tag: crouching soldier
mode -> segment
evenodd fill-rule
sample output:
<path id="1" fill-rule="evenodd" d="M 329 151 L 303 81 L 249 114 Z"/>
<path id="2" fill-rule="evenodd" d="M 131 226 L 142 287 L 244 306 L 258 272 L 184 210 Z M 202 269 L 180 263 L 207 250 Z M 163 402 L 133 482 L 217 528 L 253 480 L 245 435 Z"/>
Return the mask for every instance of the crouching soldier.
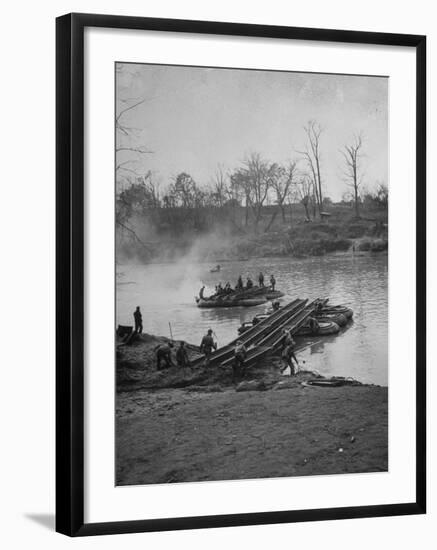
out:
<path id="1" fill-rule="evenodd" d="M 161 365 L 164 361 L 164 368 L 169 368 L 174 366 L 171 356 L 171 350 L 173 347 L 173 345 L 170 341 L 168 344 L 164 344 L 160 345 L 156 348 L 157 366 L 157 370 L 161 370 Z"/>
<path id="2" fill-rule="evenodd" d="M 310 328 L 313 335 L 317 335 L 319 333 L 320 327 L 319 323 L 316 318 L 312 317 L 309 318 L 308 324 Z"/>

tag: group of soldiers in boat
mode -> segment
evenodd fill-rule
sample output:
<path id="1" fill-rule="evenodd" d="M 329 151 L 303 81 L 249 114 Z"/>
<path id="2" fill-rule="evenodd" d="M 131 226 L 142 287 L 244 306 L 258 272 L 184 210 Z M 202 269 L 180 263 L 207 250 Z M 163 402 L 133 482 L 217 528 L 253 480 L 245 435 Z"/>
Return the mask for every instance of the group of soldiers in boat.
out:
<path id="1" fill-rule="evenodd" d="M 214 297 L 226 296 L 232 294 L 236 292 L 241 292 L 250 290 L 255 287 L 252 279 L 249 274 L 248 278 L 247 276 L 246 284 L 244 284 L 243 279 L 241 275 L 239 275 L 236 286 L 233 289 L 229 281 L 223 286 L 221 282 L 218 283 L 215 288 L 215 293 Z M 265 287 L 264 278 L 264 274 L 260 271 L 258 278 L 259 287 Z M 275 291 L 276 280 L 273 274 L 271 274 L 270 279 L 270 287 L 272 291 Z M 205 287 L 204 285 L 199 292 L 199 299 L 205 299 L 204 293 Z"/>

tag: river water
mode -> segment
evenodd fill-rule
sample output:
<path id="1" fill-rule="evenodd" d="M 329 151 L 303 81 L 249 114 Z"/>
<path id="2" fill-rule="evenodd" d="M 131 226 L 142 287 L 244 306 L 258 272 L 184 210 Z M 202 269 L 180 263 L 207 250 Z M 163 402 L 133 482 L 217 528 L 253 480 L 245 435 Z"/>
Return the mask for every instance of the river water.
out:
<path id="1" fill-rule="evenodd" d="M 283 303 L 299 297 L 311 299 L 328 296 L 331 304 L 345 304 L 354 310 L 354 321 L 336 336 L 313 337 L 302 341 L 314 344 L 299 355 L 299 360 L 305 361 L 305 368 L 317 371 L 324 375 L 350 376 L 363 382 L 388 385 L 388 263 L 386 255 L 356 255 L 348 254 L 300 259 L 290 258 L 253 259 L 246 261 L 222 262 L 220 273 L 210 273 L 211 264 L 188 262 L 141 265 L 119 265 L 117 269 L 116 323 L 132 325 L 134 308 L 139 305 L 143 313 L 143 332 L 159 335 L 170 336 L 170 325 L 173 338 L 198 344 L 208 328 L 213 328 L 220 346 L 224 345 L 237 336 L 237 329 L 241 323 L 266 309 L 265 305 L 247 308 L 202 309 L 197 307 L 194 299 L 203 283 L 206 285 L 205 295 L 209 295 L 218 282 L 235 284 L 240 273 L 245 278 L 249 273 L 256 282 L 260 269 L 265 274 L 266 282 L 273 272 L 277 281 L 277 288 L 285 293 Z"/>

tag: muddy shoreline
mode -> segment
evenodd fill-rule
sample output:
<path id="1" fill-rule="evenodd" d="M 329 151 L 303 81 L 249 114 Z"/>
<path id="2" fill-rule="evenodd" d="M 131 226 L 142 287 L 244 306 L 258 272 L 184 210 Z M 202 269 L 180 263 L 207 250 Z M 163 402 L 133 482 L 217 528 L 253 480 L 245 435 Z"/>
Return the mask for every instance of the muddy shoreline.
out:
<path id="1" fill-rule="evenodd" d="M 156 345 L 168 339 L 143 334 L 132 346 L 122 346 L 117 349 L 116 444 L 116 484 L 121 485 L 241 479 L 388 471 L 388 388 L 379 386 L 356 384 L 327 388 L 305 385 L 306 381 L 321 375 L 303 370 L 295 377 L 282 377 L 280 361 L 274 357 L 267 357 L 263 363 L 250 370 L 241 382 L 232 382 L 232 373 L 224 369 L 179 369 L 175 367 L 156 372 L 154 352 Z M 188 345 L 190 358 L 198 357 L 198 347 Z"/>
<path id="2" fill-rule="evenodd" d="M 117 396 L 117 413 L 116 428 L 117 440 L 116 485 L 184 482 L 353 473 L 388 471 L 387 428 L 387 388 L 369 386 L 329 388 L 297 386 L 279 390 L 238 392 L 230 390 L 219 392 L 189 392 L 185 390 L 162 390 L 158 392 L 141 391 Z"/>

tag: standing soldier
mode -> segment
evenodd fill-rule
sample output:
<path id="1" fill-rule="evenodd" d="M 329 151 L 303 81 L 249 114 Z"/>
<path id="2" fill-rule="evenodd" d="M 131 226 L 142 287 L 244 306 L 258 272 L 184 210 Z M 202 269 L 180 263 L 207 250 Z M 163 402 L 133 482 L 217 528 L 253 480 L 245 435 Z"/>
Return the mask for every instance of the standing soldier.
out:
<path id="1" fill-rule="evenodd" d="M 297 374 L 299 367 L 298 361 L 294 352 L 295 346 L 295 342 L 289 330 L 284 329 L 284 336 L 282 352 L 282 358 L 285 364 L 285 369 L 288 365 L 292 374 Z M 294 360 L 296 364 L 296 368 L 294 368 L 293 361 Z"/>
<path id="2" fill-rule="evenodd" d="M 262 272 L 260 272 L 259 275 L 258 279 L 259 283 L 260 288 L 261 287 L 264 287 L 264 276 Z"/>
<path id="3" fill-rule="evenodd" d="M 200 352 L 205 355 L 205 360 L 204 365 L 208 368 L 210 362 L 210 358 L 213 349 L 216 350 L 217 348 L 217 344 L 214 340 L 212 334 L 213 333 L 212 329 L 208 329 L 207 333 L 202 339 L 200 347 Z"/>
<path id="4" fill-rule="evenodd" d="M 274 275 L 272 274 L 270 278 L 270 282 L 272 290 L 272 291 L 276 291 L 275 290 L 276 281 Z"/>
<path id="5" fill-rule="evenodd" d="M 236 288 L 238 290 L 242 290 L 244 285 L 243 284 L 242 276 L 240 275 L 239 275 Z"/>
<path id="6" fill-rule="evenodd" d="M 244 364 L 247 354 L 247 350 L 244 344 L 241 340 L 238 340 L 235 347 L 234 353 L 233 376 L 233 380 L 234 380 L 243 376 L 245 371 Z"/>
<path id="7" fill-rule="evenodd" d="M 142 316 L 139 305 L 138 307 L 137 305 L 136 309 L 133 314 L 135 323 L 135 333 L 142 333 L 143 329 L 142 318 Z"/>
<path id="8" fill-rule="evenodd" d="M 181 341 L 179 346 L 176 352 L 176 360 L 177 364 L 180 368 L 184 368 L 188 366 L 189 364 L 188 355 L 187 351 L 185 347 L 185 342 Z"/>

